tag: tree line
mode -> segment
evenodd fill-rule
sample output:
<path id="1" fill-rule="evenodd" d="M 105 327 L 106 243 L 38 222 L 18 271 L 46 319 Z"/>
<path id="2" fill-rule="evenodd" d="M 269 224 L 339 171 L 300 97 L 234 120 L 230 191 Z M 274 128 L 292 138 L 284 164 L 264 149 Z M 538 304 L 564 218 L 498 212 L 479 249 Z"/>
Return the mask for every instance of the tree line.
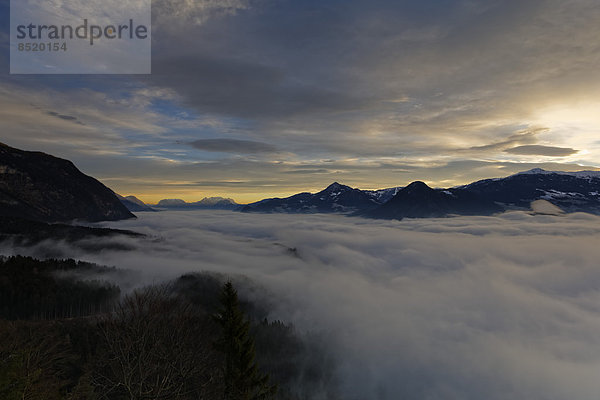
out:
<path id="1" fill-rule="evenodd" d="M 187 275 L 167 284 L 151 286 L 122 296 L 118 286 L 102 281 L 81 281 L 64 272 L 85 269 L 98 271 L 105 267 L 69 260 L 52 260 L 40 261 L 24 257 L 0 258 L 0 399 L 13 399 L 198 399 L 217 400 L 308 399 L 318 394 L 324 398 L 336 398 L 333 357 L 329 356 L 322 342 L 301 337 L 290 324 L 264 319 L 264 307 L 240 299 L 232 282 L 206 274 Z"/>

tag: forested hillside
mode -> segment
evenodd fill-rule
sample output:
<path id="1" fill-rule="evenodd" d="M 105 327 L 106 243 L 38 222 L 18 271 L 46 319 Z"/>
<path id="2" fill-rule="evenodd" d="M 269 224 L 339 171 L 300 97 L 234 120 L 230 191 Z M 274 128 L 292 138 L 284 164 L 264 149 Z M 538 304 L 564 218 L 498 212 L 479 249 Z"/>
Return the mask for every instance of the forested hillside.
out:
<path id="1" fill-rule="evenodd" d="M 317 336 L 300 335 L 291 325 L 267 319 L 268 309 L 263 305 L 239 299 L 233 284 L 218 276 L 205 274 L 185 275 L 171 283 L 148 287 L 125 295 L 108 277 L 115 269 L 72 260 L 37 260 L 27 257 L 0 258 L 0 399 L 18 399 L 305 399 L 320 396 L 335 398 L 334 360 Z M 85 276 L 95 277 L 86 281 Z"/>

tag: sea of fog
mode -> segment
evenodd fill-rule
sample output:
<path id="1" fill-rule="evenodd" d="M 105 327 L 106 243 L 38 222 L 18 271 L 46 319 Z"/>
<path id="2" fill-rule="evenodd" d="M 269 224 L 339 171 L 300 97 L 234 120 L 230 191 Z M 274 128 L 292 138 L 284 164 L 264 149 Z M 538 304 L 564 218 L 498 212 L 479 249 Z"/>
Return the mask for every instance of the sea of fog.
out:
<path id="1" fill-rule="evenodd" d="M 495 217 L 467 217 L 394 221 L 380 221 L 329 215 L 269 215 L 214 211 L 138 213 L 139 219 L 103 224 L 110 227 L 135 230 L 149 235 L 149 239 L 124 239 L 133 251 L 106 250 L 88 255 L 74 248 L 63 249 L 70 256 L 106 265 L 141 271 L 136 285 L 160 282 L 191 271 L 217 271 L 233 277 L 245 275 L 260 287 L 245 296 L 259 296 L 271 302 L 272 318 L 292 323 L 300 330 L 320 332 L 328 338 L 337 357 L 340 388 L 344 399 L 487 399 L 560 399 L 597 400 L 600 390 L 600 217 L 584 214 L 557 216 L 536 216 L 514 211 Z M 54 243 L 54 249 L 68 246 Z"/>

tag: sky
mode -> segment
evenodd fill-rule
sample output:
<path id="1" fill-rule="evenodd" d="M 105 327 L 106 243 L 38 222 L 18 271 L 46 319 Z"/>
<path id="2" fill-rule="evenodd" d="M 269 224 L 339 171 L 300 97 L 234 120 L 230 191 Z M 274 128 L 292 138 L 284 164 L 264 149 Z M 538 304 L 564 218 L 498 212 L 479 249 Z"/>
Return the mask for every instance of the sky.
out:
<path id="1" fill-rule="evenodd" d="M 132 271 L 117 277 L 122 288 L 163 282 L 193 271 L 216 271 L 233 280 L 242 297 L 269 306 L 269 320 L 278 319 L 294 325 L 302 338 L 306 332 L 323 339 L 332 359 L 341 399 L 350 400 L 444 399 L 453 400 L 539 400 L 562 399 L 597 400 L 600 389 L 600 290 L 599 248 L 600 217 L 576 212 L 562 216 L 533 215 L 518 211 L 487 217 L 466 217 L 385 221 L 335 215 L 308 215 L 301 218 L 286 214 L 263 215 L 213 211 L 166 211 L 155 213 L 139 213 L 137 218 L 102 225 L 146 233 L 146 238 L 113 237 L 85 239 L 80 243 L 44 241 L 35 246 L 21 249 L 7 243 L 0 247 L 2 253 L 62 258 L 71 257 Z M 314 400 L 328 397 L 310 396 Z"/>
<path id="2" fill-rule="evenodd" d="M 244 202 L 320 189 L 335 181 L 365 189 L 402 186 L 419 179 L 438 187 L 449 187 L 484 178 L 505 176 L 536 167 L 555 170 L 599 169 L 600 163 L 600 10 L 595 0 L 408 0 L 404 1 L 312 0 L 154 0 L 152 12 L 152 75 L 9 75 L 9 1 L 0 0 L 0 142 L 26 150 L 38 150 L 72 160 L 82 171 L 97 178 L 120 194 L 135 195 L 150 204 L 166 197 L 195 201 L 207 196 L 226 196 Z"/>

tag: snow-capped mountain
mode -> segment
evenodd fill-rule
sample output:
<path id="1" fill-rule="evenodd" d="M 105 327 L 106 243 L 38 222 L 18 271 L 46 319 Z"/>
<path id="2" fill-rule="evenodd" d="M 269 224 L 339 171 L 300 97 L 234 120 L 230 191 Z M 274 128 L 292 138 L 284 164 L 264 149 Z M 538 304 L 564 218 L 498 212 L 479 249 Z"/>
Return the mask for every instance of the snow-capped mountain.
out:
<path id="1" fill-rule="evenodd" d="M 539 200 L 546 200 L 559 207 L 566 212 L 587 212 L 600 214 L 600 173 L 596 171 L 563 172 L 555 171 L 547 171 L 540 169 L 533 169 L 504 178 L 483 180 L 462 187 L 477 194 L 484 198 L 502 204 L 506 209 L 519 208 L 529 208 L 532 201 Z"/>
<path id="2" fill-rule="evenodd" d="M 230 198 L 216 197 L 206 197 L 201 200 L 192 204 L 199 206 L 213 207 L 218 206 L 238 206 L 238 205 L 234 200 Z"/>
<path id="3" fill-rule="evenodd" d="M 403 187 L 394 187 L 390 188 L 375 190 L 364 190 L 364 192 L 371 196 L 376 202 L 380 204 L 384 204 L 397 194 Z"/>
<path id="4" fill-rule="evenodd" d="M 155 205 L 158 207 L 163 207 L 167 208 L 170 207 L 183 207 L 187 205 L 188 203 L 181 199 L 162 199 Z"/>
<path id="5" fill-rule="evenodd" d="M 600 214 L 600 171 L 559 172 L 534 169 L 503 178 L 487 179 L 462 186 L 446 189 L 433 189 L 422 182 L 414 182 L 406 187 L 400 187 L 378 190 L 362 190 L 349 187 L 335 182 L 324 190 L 315 194 L 304 192 L 289 197 L 267 199 L 242 207 L 240 211 L 249 212 L 320 213 L 346 213 L 368 217 L 398 219 L 406 217 L 439 217 L 451 215 L 487 215 L 513 209 L 531 209 L 531 203 L 537 200 L 545 200 L 567 212 L 587 212 Z"/>
<path id="6" fill-rule="evenodd" d="M 297 213 L 347 213 L 362 210 L 371 209 L 380 204 L 374 195 L 367 192 L 334 182 L 325 189 L 315 194 L 309 193 L 302 193 L 286 198 L 278 198 L 268 199 L 246 205 L 240 210 L 244 212 L 265 212 L 269 213 L 274 212 Z"/>
<path id="7" fill-rule="evenodd" d="M 417 181 L 398 191 L 396 195 L 387 202 L 374 209 L 358 214 L 366 217 L 386 219 L 442 217 L 452 215 L 489 215 L 503 211 L 502 207 L 493 202 L 467 190 L 461 189 L 433 189 L 421 181 Z"/>
<path id="8" fill-rule="evenodd" d="M 166 199 L 160 200 L 156 207 L 160 208 L 180 210 L 199 209 L 210 209 L 233 210 L 241 206 L 232 199 L 220 197 L 206 197 L 199 201 L 189 203 L 179 199 Z"/>
<path id="9" fill-rule="evenodd" d="M 539 168 L 535 168 L 533 169 L 517 173 L 516 175 L 535 175 L 539 174 L 544 175 L 549 175 L 554 174 L 572 176 L 580 178 L 600 178 L 600 171 L 590 171 L 592 170 L 584 171 L 576 171 L 572 172 L 562 171 L 549 171 Z"/>

